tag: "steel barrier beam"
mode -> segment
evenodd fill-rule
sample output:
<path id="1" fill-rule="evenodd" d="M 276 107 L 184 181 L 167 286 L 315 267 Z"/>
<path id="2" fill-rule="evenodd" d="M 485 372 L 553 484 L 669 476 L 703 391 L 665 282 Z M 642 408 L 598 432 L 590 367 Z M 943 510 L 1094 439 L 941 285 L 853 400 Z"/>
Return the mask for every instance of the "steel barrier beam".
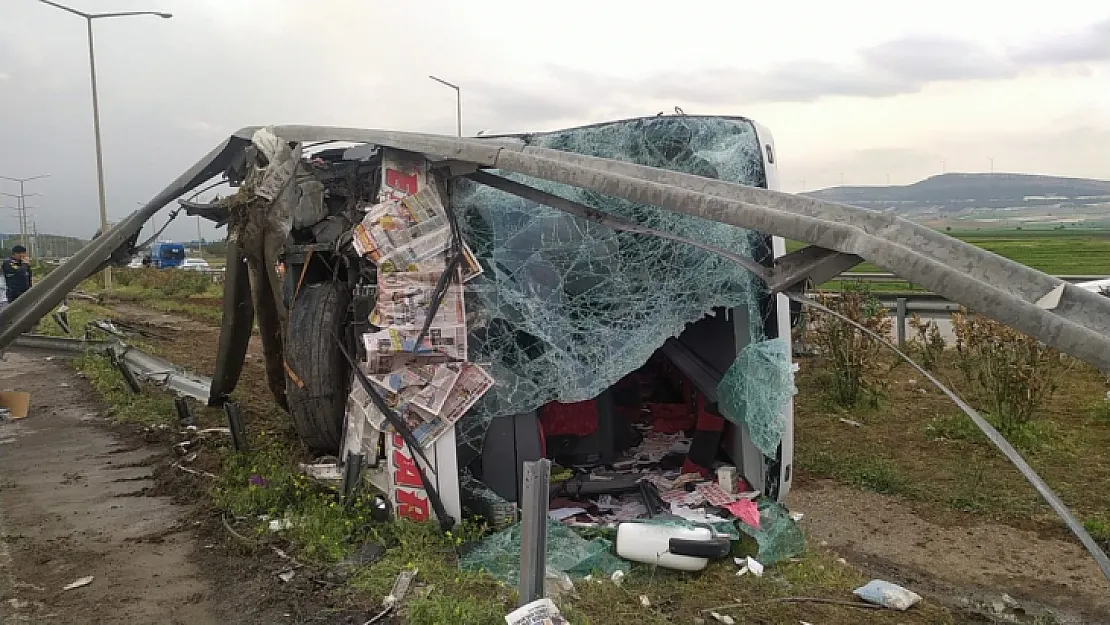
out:
<path id="1" fill-rule="evenodd" d="M 655 168 L 531 146 L 499 139 L 467 139 L 405 132 L 317 126 L 275 126 L 271 130 L 282 139 L 295 142 L 342 141 L 373 144 L 534 177 L 806 243 L 849 256 L 858 256 L 944 297 L 1019 330 L 1043 342 L 1110 372 L 1110 300 L 1045 274 L 912 222 L 871 210 Z M 220 173 L 239 157 L 259 127 L 246 127 L 237 132 L 141 208 L 108 232 L 101 235 L 0 314 L 0 350 L 49 311 L 82 280 L 113 260 L 157 210 Z"/>

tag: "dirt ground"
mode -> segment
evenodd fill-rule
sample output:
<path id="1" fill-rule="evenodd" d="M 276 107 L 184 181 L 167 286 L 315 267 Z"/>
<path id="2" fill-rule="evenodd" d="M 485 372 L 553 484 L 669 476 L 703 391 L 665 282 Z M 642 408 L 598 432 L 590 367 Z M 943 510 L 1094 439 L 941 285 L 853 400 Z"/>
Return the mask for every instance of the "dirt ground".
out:
<path id="1" fill-rule="evenodd" d="M 989 613 L 1004 592 L 1019 602 L 1025 612 L 1038 613 L 1049 607 L 1060 623 L 1110 623 L 1110 587 L 1089 554 L 1079 544 L 996 523 L 976 523 L 970 518 L 952 525 L 942 525 L 922 519 L 911 507 L 897 498 L 863 491 L 824 480 L 804 483 L 788 497 L 791 508 L 805 515 L 801 524 L 811 538 L 822 542 L 856 566 L 952 605 L 978 607 Z"/>
<path id="2" fill-rule="evenodd" d="M 0 366 L 0 389 L 25 390 L 32 394 L 31 414 L 27 419 L 0 424 L 0 623 L 102 624 L 117 623 L 186 623 L 194 625 L 233 623 L 348 623 L 308 579 L 284 585 L 275 576 L 288 565 L 269 552 L 245 547 L 227 534 L 217 516 L 193 504 L 203 487 L 196 479 L 171 468 L 173 457 L 159 432 L 109 426 L 87 383 L 65 362 L 32 353 L 9 352 Z M 66 591 L 64 586 L 91 575 L 89 585 Z"/>
<path id="3" fill-rule="evenodd" d="M 0 386 L 29 391 L 32 396 L 31 417 L 0 425 L 0 527 L 3 537 L 0 585 L 7 622 L 94 623 L 142 622 L 216 624 L 211 587 L 193 562 L 194 543 L 187 523 L 188 512 L 165 497 L 146 497 L 143 489 L 154 486 L 151 461 L 156 451 L 124 441 L 105 428 L 98 407 L 88 399 L 91 392 L 65 363 L 11 352 L 0 366 Z M 94 577 L 90 585 L 67 591 L 62 587 L 88 575 Z"/>

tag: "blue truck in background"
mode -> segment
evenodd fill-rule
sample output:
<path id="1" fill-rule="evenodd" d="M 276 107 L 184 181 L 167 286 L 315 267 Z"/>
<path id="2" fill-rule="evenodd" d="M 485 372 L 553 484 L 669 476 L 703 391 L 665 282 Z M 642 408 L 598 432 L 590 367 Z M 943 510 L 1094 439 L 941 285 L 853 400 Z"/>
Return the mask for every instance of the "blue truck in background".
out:
<path id="1" fill-rule="evenodd" d="M 176 268 L 181 266 L 185 258 L 185 250 L 183 244 L 168 242 L 161 242 L 150 245 L 150 266 L 157 268 Z"/>

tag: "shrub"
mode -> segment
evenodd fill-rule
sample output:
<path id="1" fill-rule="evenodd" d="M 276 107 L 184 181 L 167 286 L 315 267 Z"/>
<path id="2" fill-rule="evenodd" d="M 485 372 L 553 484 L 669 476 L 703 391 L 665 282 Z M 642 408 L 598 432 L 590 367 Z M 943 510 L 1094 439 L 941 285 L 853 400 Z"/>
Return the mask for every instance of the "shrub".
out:
<path id="1" fill-rule="evenodd" d="M 858 328 L 839 318 L 827 314 L 810 320 L 807 329 L 810 341 L 827 363 L 825 371 L 828 392 L 833 401 L 843 407 L 854 407 L 864 400 L 876 406 L 885 386 L 885 364 L 882 358 L 883 346 Z M 822 293 L 817 298 L 823 305 L 888 340 L 891 332 L 891 320 L 877 299 L 873 297 L 867 284 L 861 281 L 847 282 L 838 294 Z"/>
<path id="2" fill-rule="evenodd" d="M 910 351 L 918 357 L 923 367 L 929 370 L 935 370 L 947 346 L 947 342 L 941 334 L 938 324 L 934 321 L 924 321 L 914 312 L 909 321 L 909 326 L 914 330 L 914 334 L 909 343 Z"/>
<path id="3" fill-rule="evenodd" d="M 952 316 L 956 336 L 957 364 L 967 382 L 981 394 L 997 427 L 1004 432 L 1012 431 L 1034 418 L 1038 410 L 1057 389 L 1059 380 L 1067 369 L 1059 352 L 1016 330 L 980 315 L 961 310 Z"/>

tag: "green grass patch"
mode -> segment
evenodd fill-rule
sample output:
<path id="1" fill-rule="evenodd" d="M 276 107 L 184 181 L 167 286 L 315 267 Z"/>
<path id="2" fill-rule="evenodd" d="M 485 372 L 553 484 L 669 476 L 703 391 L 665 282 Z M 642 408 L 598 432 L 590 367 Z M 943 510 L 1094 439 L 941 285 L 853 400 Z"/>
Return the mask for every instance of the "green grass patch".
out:
<path id="1" fill-rule="evenodd" d="M 946 233 L 953 237 L 1004 257 L 1053 275 L 1105 275 L 1109 269 L 1106 258 L 1110 258 L 1110 232 L 1088 231 L 1084 232 L 1011 230 L 1007 231 L 954 231 Z M 859 272 L 882 272 L 887 271 L 871 263 L 863 263 L 852 270 Z M 787 251 L 793 251 L 805 247 L 804 243 L 787 241 Z M 900 290 L 882 283 L 876 287 L 881 290 Z"/>
<path id="2" fill-rule="evenodd" d="M 1110 521 L 1105 517 L 1093 517 L 1084 521 L 1084 527 L 1094 540 L 1102 545 L 1104 549 L 1110 548 Z"/>
<path id="3" fill-rule="evenodd" d="M 893 460 L 873 454 L 845 456 L 826 452 L 820 452 L 807 459 L 806 468 L 817 473 L 829 476 L 859 488 L 885 494 L 894 494 L 906 496 L 914 496 L 918 493 L 910 476 L 903 472 Z"/>
<path id="4" fill-rule="evenodd" d="M 114 367 L 106 356 L 89 352 L 74 361 L 75 368 L 82 373 L 108 406 L 112 419 L 119 423 L 147 425 L 168 424 L 174 420 L 176 415 L 172 396 L 162 392 L 149 390 L 139 394 L 133 393 L 127 385 L 118 369 Z"/>

